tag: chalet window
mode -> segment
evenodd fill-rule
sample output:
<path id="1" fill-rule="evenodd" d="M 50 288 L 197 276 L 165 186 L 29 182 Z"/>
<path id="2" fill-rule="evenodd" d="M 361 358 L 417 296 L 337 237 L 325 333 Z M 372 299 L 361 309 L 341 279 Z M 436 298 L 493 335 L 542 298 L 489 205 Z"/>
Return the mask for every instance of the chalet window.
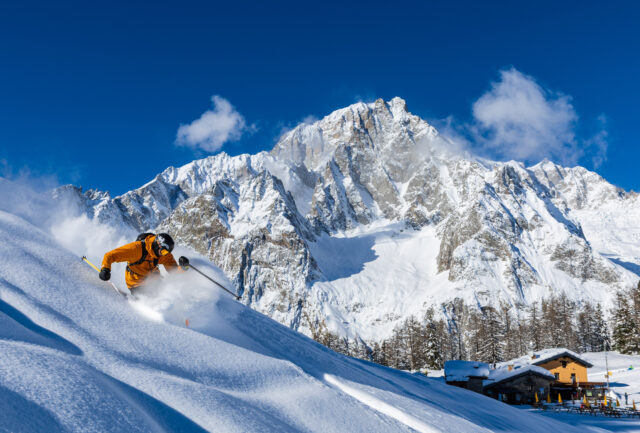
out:
<path id="1" fill-rule="evenodd" d="M 571 379 L 572 383 L 576 383 L 576 374 L 574 373 L 571 374 Z"/>
<path id="2" fill-rule="evenodd" d="M 554 373 L 555 379 L 558 380 L 559 380 L 559 373 Z"/>
<path id="3" fill-rule="evenodd" d="M 567 367 L 567 361 L 561 361 L 562 367 L 565 368 Z"/>

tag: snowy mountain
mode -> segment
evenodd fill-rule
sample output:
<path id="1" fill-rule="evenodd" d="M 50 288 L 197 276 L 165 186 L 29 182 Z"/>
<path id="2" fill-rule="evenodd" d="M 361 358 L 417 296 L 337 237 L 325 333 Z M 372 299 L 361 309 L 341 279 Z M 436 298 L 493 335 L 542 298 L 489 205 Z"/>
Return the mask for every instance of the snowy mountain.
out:
<path id="1" fill-rule="evenodd" d="M 608 303 L 614 290 L 635 285 L 640 275 L 640 196 L 620 190 L 582 167 L 566 168 L 545 160 L 531 168 L 517 162 L 491 162 L 460 151 L 428 123 L 408 112 L 404 100 L 395 98 L 388 102 L 359 103 L 337 111 L 312 124 L 303 124 L 283 135 L 271 152 L 231 157 L 223 153 L 176 168 L 170 167 L 144 186 L 115 198 L 101 192 L 65 187 L 54 191 L 54 198 L 72 200 L 87 217 L 119 228 L 121 233 L 133 233 L 151 229 L 171 232 L 178 241 L 212 260 L 234 284 L 246 305 L 310 336 L 324 325 L 331 331 L 370 342 L 388 337 L 394 326 L 410 315 L 420 315 L 428 308 L 458 297 L 477 306 L 506 302 L 518 309 L 539 298 L 563 292 L 572 300 Z"/>
<path id="2" fill-rule="evenodd" d="M 96 273 L 50 235 L 46 227 L 27 221 L 25 209 L 6 211 L 12 204 L 3 201 L 0 213 L 0 235 L 4 242 L 0 273 L 0 432 L 149 432 L 170 431 L 193 432 L 433 432 L 518 432 L 579 431 L 575 427 L 510 407 L 497 401 L 418 374 L 414 375 L 336 354 L 317 343 L 218 292 L 205 280 L 191 272 L 174 274 L 146 287 L 136 300 L 126 301 L 96 278 Z M 89 243 L 106 249 L 107 236 L 100 236 L 100 224 L 85 217 L 67 230 L 93 229 L 94 238 L 79 237 L 70 248 L 84 249 Z M 223 273 L 205 259 L 196 257 L 193 262 L 223 281 Z M 32 203 L 31 215 L 35 217 L 49 209 L 42 203 Z"/>

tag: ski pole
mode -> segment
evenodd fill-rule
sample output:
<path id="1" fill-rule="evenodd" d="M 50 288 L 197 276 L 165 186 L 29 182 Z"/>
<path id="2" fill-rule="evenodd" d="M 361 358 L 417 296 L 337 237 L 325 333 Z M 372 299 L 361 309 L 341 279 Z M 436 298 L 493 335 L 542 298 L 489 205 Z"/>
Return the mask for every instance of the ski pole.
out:
<path id="1" fill-rule="evenodd" d="M 208 276 L 191 264 L 189 264 L 188 267 L 192 268 L 201 275 L 203 276 L 224 290 L 228 293 L 234 296 L 236 300 L 240 300 L 240 297 L 223 286 L 219 283 Z"/>
<path id="2" fill-rule="evenodd" d="M 99 273 L 100 271 L 97 267 L 86 258 L 86 256 L 84 256 L 83 255 L 82 260 L 90 266 Z M 118 293 L 122 296 L 127 297 L 127 294 L 119 290 L 115 284 L 113 282 L 109 281 L 109 282 L 114 289 Z"/>
<path id="3" fill-rule="evenodd" d="M 86 256 L 83 256 L 82 259 L 84 261 L 90 266 L 94 269 L 99 273 L 101 271 L 97 267 L 86 258 Z"/>

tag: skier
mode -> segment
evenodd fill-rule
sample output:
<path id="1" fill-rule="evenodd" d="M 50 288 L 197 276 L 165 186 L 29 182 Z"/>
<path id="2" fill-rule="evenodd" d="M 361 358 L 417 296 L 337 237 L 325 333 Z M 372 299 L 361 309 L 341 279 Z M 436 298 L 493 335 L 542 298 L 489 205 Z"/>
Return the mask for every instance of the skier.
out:
<path id="1" fill-rule="evenodd" d="M 157 265 L 162 264 L 168 272 L 175 270 L 178 266 L 171 252 L 174 246 L 174 242 L 170 235 L 166 233 L 160 233 L 156 235 L 152 233 L 141 233 L 135 242 L 131 242 L 106 253 L 103 258 L 102 267 L 98 277 L 104 281 L 109 280 L 111 275 L 111 265 L 115 262 L 128 262 L 126 267 L 125 280 L 129 289 L 132 290 L 142 285 L 149 274 L 158 273 Z M 179 259 L 179 266 L 184 267 L 189 266 L 189 260 L 182 255 Z"/>

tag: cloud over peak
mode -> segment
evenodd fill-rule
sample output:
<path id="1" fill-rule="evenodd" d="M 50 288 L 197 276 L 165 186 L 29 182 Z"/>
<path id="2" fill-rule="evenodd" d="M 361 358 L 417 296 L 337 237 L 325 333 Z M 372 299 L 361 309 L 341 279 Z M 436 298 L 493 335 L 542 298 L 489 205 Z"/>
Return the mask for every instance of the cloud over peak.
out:
<path id="1" fill-rule="evenodd" d="M 472 104 L 472 119 L 467 123 L 459 123 L 451 116 L 439 122 L 444 135 L 472 152 L 491 159 L 504 160 L 516 160 L 528 163 L 536 163 L 546 158 L 565 165 L 574 165 L 589 158 L 594 168 L 598 168 L 606 159 L 608 133 L 606 129 L 606 118 L 602 114 L 596 121 L 597 132 L 592 137 L 585 137 L 579 134 L 579 117 L 573 105 L 571 96 L 545 88 L 532 77 L 524 74 L 512 67 L 501 71 L 499 80 L 492 83 L 490 89 Z"/>
<path id="2" fill-rule="evenodd" d="M 231 104 L 228 100 L 218 95 L 215 95 L 211 97 L 213 108 L 206 111 L 197 119 L 190 123 L 179 127 L 176 136 L 176 144 L 194 149 L 200 149 L 207 152 L 214 152 L 218 150 L 227 142 L 239 140 L 244 132 L 254 127 L 247 125 L 245 119 Z"/>
<path id="3" fill-rule="evenodd" d="M 553 159 L 570 160 L 578 156 L 575 129 L 578 118 L 569 96 L 548 90 L 539 85 L 534 78 L 523 74 L 512 68 L 500 72 L 500 81 L 492 83 L 492 87 L 473 104 L 474 132 L 485 151 L 489 151 L 502 157 L 528 161 L 549 157 Z"/>

